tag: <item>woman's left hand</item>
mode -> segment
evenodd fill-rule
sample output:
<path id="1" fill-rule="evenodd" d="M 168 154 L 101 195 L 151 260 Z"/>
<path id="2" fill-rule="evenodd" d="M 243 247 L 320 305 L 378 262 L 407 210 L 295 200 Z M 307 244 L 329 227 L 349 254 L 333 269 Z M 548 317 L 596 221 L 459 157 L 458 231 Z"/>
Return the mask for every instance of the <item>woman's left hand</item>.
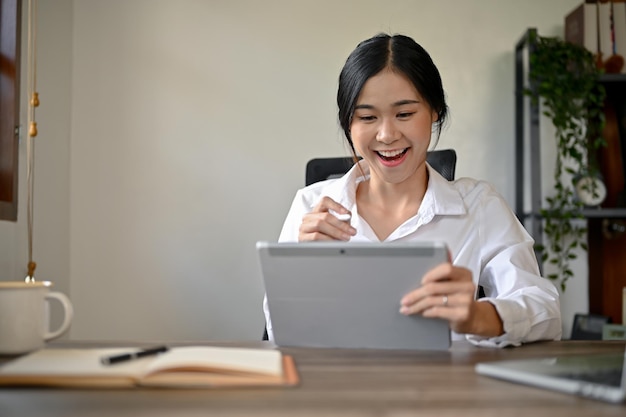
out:
<path id="1" fill-rule="evenodd" d="M 497 312 L 491 303 L 485 302 L 479 302 L 475 301 L 476 287 L 473 281 L 471 271 L 462 267 L 455 266 L 450 263 L 444 263 L 435 267 L 424 275 L 421 287 L 407 294 L 402 298 L 400 312 L 405 315 L 420 314 L 425 317 L 440 318 L 448 321 L 452 330 L 458 333 L 480 334 L 486 336 L 496 336 L 502 334 L 502 322 Z"/>

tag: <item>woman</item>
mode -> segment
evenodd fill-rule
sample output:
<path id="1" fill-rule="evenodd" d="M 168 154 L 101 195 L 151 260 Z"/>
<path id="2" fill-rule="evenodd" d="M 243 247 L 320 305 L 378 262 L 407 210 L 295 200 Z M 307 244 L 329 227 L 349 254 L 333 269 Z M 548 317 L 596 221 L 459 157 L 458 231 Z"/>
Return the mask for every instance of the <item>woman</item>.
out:
<path id="1" fill-rule="evenodd" d="M 348 58 L 340 75 L 337 99 L 340 123 L 355 157 L 361 156 L 362 160 L 343 177 L 317 183 L 298 191 L 282 229 L 279 241 L 341 240 L 346 241 L 382 241 L 443 240 L 449 245 L 453 261 L 433 268 L 421 280 L 422 285 L 399 300 L 402 315 L 418 314 L 448 320 L 455 339 L 463 335 L 474 344 L 501 347 L 539 340 L 556 340 L 561 338 L 561 322 L 558 292 L 552 283 L 540 276 L 531 238 L 498 192 L 489 183 L 465 178 L 449 183 L 427 164 L 426 159 L 433 132 L 437 141 L 449 113 L 439 73 L 426 50 L 407 36 L 380 34 L 359 44 Z M 264 305 L 270 340 L 273 334 L 266 301 Z M 486 297 L 476 301 L 477 285 L 483 286 Z M 342 221 L 339 217 L 351 214 L 351 221 Z"/>

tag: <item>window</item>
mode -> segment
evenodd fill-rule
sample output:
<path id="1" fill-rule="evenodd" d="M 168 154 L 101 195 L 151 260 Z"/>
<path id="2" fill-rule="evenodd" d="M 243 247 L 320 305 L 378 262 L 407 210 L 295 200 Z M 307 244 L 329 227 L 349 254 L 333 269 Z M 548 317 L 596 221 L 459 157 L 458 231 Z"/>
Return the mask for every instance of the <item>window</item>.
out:
<path id="1" fill-rule="evenodd" d="M 17 220 L 18 170 L 18 137 L 19 116 L 20 50 L 21 22 L 21 0 L 0 0 L 0 220 Z"/>

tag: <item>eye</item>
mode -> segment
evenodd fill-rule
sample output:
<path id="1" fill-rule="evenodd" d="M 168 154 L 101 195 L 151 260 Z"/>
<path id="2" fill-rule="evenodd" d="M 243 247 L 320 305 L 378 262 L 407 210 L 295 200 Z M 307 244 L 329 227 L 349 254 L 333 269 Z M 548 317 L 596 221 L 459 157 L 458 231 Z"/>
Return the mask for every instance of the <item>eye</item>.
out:
<path id="1" fill-rule="evenodd" d="M 410 117 L 415 113 L 413 112 L 400 112 L 402 113 L 398 113 L 397 117 L 401 119 L 406 119 Z"/>
<path id="2" fill-rule="evenodd" d="M 368 122 L 373 121 L 377 118 L 375 116 L 369 115 L 364 115 L 362 116 L 358 116 L 358 119 L 361 121 Z"/>

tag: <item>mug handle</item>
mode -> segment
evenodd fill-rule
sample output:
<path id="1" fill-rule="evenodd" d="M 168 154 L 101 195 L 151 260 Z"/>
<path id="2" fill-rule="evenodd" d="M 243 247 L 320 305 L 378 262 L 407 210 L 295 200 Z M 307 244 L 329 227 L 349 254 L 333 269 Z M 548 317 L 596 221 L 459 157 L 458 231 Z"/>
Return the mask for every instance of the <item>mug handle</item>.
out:
<path id="1" fill-rule="evenodd" d="M 47 341 L 54 339 L 60 336 L 67 331 L 70 325 L 73 318 L 73 308 L 71 302 L 65 294 L 58 292 L 51 292 L 46 294 L 46 299 L 55 299 L 60 302 L 63 307 L 64 313 L 64 317 L 63 322 L 57 330 L 53 331 L 46 330 L 46 332 L 44 336 L 44 340 Z"/>

